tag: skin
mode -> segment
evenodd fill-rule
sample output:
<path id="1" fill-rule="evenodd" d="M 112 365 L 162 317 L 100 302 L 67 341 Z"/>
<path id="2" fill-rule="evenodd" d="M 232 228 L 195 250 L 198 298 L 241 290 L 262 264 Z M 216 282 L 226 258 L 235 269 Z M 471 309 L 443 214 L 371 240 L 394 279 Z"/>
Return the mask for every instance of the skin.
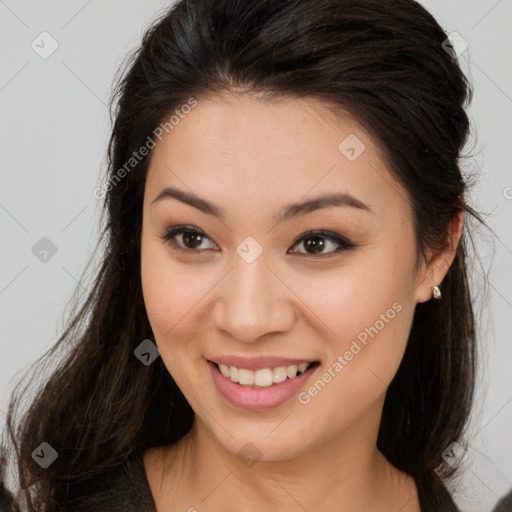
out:
<path id="1" fill-rule="evenodd" d="M 415 481 L 392 466 L 375 446 L 385 394 L 403 356 L 416 304 L 432 299 L 432 284 L 440 285 L 453 259 L 462 231 L 462 216 L 455 217 L 445 249 L 434 254 L 431 264 L 418 267 L 412 213 L 406 191 L 394 180 L 370 135 L 348 114 L 335 114 L 318 100 L 286 98 L 264 102 L 253 96 L 228 94 L 198 100 L 197 106 L 155 145 L 149 166 L 144 197 L 141 265 L 143 290 L 147 313 L 164 363 L 196 413 L 192 430 L 175 445 L 147 451 L 143 461 L 158 512 L 179 510 L 216 511 L 320 510 L 341 512 L 365 510 L 419 512 Z M 307 405 L 294 398 L 275 408 L 256 412 L 234 407 L 217 390 L 206 360 L 222 355 L 299 357 L 321 362 L 301 391 L 308 389 L 348 349 L 361 331 L 374 324 L 397 302 L 402 308 Z M 367 205 L 370 211 L 347 206 L 326 207 L 277 224 L 274 217 L 287 205 L 332 191 L 347 192 Z M 173 198 L 152 202 L 167 185 L 193 193 L 226 210 L 223 221 Z M 324 238 L 325 247 L 319 256 L 307 246 L 308 239 L 294 244 L 294 239 L 308 230 L 328 230 L 349 240 L 355 247 L 336 253 L 337 243 Z M 183 223 L 205 233 L 198 249 L 178 235 L 173 239 L 182 250 L 174 249 L 161 238 L 169 227 Z M 365 150 L 352 162 L 337 147 L 351 133 L 365 144 Z M 264 250 L 250 265 L 235 250 L 250 235 Z M 248 441 L 258 449 L 259 461 L 247 466 L 236 454 Z"/>

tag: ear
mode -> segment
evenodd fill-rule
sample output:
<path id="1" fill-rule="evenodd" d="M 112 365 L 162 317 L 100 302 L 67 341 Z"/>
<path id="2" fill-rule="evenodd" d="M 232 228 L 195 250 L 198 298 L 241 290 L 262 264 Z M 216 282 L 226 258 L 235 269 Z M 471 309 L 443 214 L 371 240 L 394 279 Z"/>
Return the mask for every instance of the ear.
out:
<path id="1" fill-rule="evenodd" d="M 429 263 L 424 265 L 418 274 L 416 290 L 416 302 L 426 302 L 432 298 L 432 286 L 438 285 L 442 293 L 442 288 L 441 284 L 456 255 L 456 251 L 463 233 L 464 212 L 462 210 L 453 217 L 449 227 L 448 236 L 444 247 L 436 252 Z"/>

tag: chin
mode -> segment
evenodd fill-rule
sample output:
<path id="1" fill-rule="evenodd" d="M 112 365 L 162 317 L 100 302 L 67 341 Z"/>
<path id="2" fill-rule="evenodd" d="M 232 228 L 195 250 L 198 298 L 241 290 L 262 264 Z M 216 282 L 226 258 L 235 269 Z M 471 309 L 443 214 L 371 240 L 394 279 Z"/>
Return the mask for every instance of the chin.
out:
<path id="1" fill-rule="evenodd" d="M 268 421 L 241 420 L 228 427 L 225 422 L 221 427 L 215 423 L 207 425 L 208 429 L 222 448 L 232 453 L 243 461 L 247 459 L 262 462 L 273 462 L 290 460 L 301 456 L 314 440 L 311 433 L 319 430 L 312 424 L 304 424 L 300 429 L 298 424 L 294 424 L 292 418 L 295 414 L 292 412 L 289 417 L 285 414 L 276 420 Z"/>

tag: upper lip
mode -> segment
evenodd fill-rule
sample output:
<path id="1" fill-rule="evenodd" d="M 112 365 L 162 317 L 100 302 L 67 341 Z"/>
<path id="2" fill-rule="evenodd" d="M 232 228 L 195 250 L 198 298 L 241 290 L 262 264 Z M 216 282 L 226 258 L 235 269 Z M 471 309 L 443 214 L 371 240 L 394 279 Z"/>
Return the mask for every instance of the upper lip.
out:
<path id="1" fill-rule="evenodd" d="M 286 366 L 298 365 L 304 363 L 310 363 L 317 362 L 317 360 L 313 358 L 309 359 L 289 358 L 285 358 L 276 356 L 263 356 L 250 358 L 237 356 L 220 356 L 208 360 L 217 364 L 223 364 L 227 366 L 233 366 L 240 369 L 240 368 L 252 370 L 256 370 L 268 368 L 273 368 L 283 366 L 288 367 Z"/>

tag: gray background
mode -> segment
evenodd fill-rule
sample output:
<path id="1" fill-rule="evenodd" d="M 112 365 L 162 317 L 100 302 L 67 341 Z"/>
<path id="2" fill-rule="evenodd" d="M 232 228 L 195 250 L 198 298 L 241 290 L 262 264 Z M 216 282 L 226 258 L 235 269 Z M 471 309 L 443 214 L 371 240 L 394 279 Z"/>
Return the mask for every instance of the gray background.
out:
<path id="1" fill-rule="evenodd" d="M 104 164 L 110 125 L 107 104 L 115 71 L 128 51 L 138 45 L 144 28 L 170 3 L 161 1 L 28 1 L 0 0 L 0 32 L 2 55 L 0 62 L 0 141 L 2 157 L 0 203 L 2 262 L 0 273 L 1 343 L 0 374 L 0 416 L 4 417 L 8 398 L 15 382 L 36 358 L 42 355 L 58 338 L 69 300 L 76 288 L 86 287 L 86 280 L 79 282 L 97 237 L 99 205 L 92 192 L 98 184 Z M 497 235 L 480 234 L 477 239 L 481 266 L 475 265 L 474 276 L 487 272 L 490 280 L 490 299 L 481 319 L 481 345 L 482 363 L 475 414 L 468 436 L 469 448 L 464 459 L 466 469 L 457 501 L 464 512 L 487 512 L 512 486 L 512 453 L 510 435 L 512 408 L 510 321 L 512 314 L 512 232 L 510 225 L 512 210 L 512 177 L 509 152 L 512 140 L 511 31 L 512 1 L 426 1 L 422 2 L 448 33 L 456 31 L 468 42 L 468 50 L 458 58 L 474 86 L 475 96 L 469 111 L 474 134 L 467 148 L 475 157 L 464 163 L 465 169 L 480 171 L 481 177 L 469 201 L 486 219 Z M 45 236 L 58 248 L 56 254 L 43 263 L 31 250 Z M 39 35 L 46 30 L 58 44 L 57 50 L 45 60 L 30 46 L 35 39 L 41 52 L 50 48 L 50 40 L 46 38 L 44 50 Z"/>

